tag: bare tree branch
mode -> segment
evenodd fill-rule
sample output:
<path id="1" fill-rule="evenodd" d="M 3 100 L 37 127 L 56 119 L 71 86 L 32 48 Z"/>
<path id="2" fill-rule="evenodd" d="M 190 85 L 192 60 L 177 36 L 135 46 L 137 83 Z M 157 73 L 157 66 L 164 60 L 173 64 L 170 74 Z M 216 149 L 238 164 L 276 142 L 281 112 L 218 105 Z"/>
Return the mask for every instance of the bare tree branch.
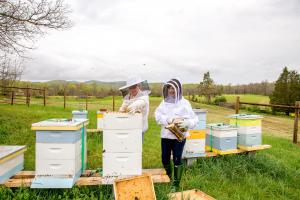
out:
<path id="1" fill-rule="evenodd" d="M 63 0 L 50 1 L 46 0 L 0 0 L 0 51 L 8 53 L 16 53 L 22 56 L 25 50 L 34 48 L 34 43 L 38 37 L 46 33 L 46 31 L 50 29 L 59 30 L 63 30 L 71 27 L 72 26 L 71 22 L 68 17 L 68 14 L 72 11 L 64 4 Z"/>

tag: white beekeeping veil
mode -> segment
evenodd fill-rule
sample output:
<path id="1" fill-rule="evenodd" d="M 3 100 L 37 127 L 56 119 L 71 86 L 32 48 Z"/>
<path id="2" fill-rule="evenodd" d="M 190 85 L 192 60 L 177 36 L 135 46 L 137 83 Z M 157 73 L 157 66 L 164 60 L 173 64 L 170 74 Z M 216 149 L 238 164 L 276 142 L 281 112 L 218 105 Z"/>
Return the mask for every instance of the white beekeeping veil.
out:
<path id="1" fill-rule="evenodd" d="M 149 85 L 147 81 L 148 80 L 144 80 L 139 77 L 131 77 L 126 81 L 126 85 L 121 87 L 121 88 L 118 89 L 121 91 L 123 97 L 125 97 L 129 92 L 129 88 L 132 86 L 137 85 L 142 92 L 142 94 L 147 95 L 149 95 L 151 93 Z"/>

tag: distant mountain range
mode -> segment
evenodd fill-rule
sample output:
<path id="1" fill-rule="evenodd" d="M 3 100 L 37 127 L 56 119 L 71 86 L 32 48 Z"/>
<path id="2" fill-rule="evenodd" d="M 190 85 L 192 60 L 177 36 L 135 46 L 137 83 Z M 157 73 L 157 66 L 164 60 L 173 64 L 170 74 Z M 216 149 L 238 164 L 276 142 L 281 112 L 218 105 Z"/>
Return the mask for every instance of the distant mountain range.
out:
<path id="1" fill-rule="evenodd" d="M 115 81 L 109 82 L 93 80 L 86 81 L 82 82 L 80 81 L 76 81 L 58 80 L 50 80 L 52 81 L 38 82 L 31 82 L 34 84 L 38 84 L 42 83 L 43 84 L 47 84 L 48 86 L 55 85 L 75 84 L 95 84 L 99 86 L 101 86 L 107 88 L 118 88 L 125 85 L 126 83 L 126 81 Z M 160 86 L 163 84 L 161 83 L 149 83 L 151 87 L 152 86 Z"/>

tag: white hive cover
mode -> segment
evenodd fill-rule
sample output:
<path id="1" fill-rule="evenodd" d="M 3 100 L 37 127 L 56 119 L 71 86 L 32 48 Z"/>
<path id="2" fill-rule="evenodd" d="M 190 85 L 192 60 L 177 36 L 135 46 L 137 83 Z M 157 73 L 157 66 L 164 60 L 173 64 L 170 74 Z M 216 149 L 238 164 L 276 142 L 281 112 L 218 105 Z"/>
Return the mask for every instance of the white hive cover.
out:
<path id="1" fill-rule="evenodd" d="M 246 114 L 237 114 L 233 115 L 230 115 L 229 118 L 240 119 L 260 119 L 264 118 L 260 115 Z"/>
<path id="2" fill-rule="evenodd" d="M 53 126 L 58 127 L 63 126 L 61 127 L 69 126 L 73 126 L 75 127 L 82 124 L 89 121 L 87 120 L 89 119 L 49 119 L 47 120 L 32 124 L 32 127 L 48 127 Z"/>
<path id="3" fill-rule="evenodd" d="M 8 156 L 12 155 L 17 152 L 26 148 L 26 146 L 0 146 L 0 160 Z"/>

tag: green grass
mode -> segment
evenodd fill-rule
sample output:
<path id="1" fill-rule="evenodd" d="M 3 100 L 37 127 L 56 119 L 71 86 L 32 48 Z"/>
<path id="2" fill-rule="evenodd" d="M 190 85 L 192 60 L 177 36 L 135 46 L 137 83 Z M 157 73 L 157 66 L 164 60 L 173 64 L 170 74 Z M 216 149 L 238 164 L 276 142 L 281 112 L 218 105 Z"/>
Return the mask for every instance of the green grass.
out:
<path id="1" fill-rule="evenodd" d="M 257 103 L 263 103 L 268 104 L 270 100 L 268 96 L 261 95 L 245 94 L 236 94 L 238 95 L 232 94 L 224 94 L 226 95 L 222 95 L 226 97 L 227 101 L 227 102 L 231 103 L 235 103 L 236 101 L 236 97 L 238 96 L 240 97 L 240 101 L 244 102 Z"/>
<path id="2" fill-rule="evenodd" d="M 255 156 L 241 155 L 233 155 L 199 160 L 196 164 L 186 170 L 181 185 L 184 190 L 197 188 L 218 199 L 299 199 L 300 195 L 300 148 L 292 144 L 281 127 L 276 124 L 288 125 L 293 121 L 287 118 L 265 116 L 268 123 L 264 123 L 264 135 L 263 139 L 264 143 L 272 145 L 271 149 L 259 152 Z M 77 108 L 75 102 L 70 102 L 70 106 L 65 110 L 61 107 L 59 98 L 56 105 L 44 107 L 35 105 L 29 107 L 21 106 L 0 105 L 0 144 L 21 145 L 27 145 L 28 149 L 25 155 L 25 170 L 34 170 L 35 148 L 35 133 L 29 129 L 32 123 L 51 118 L 70 118 L 72 109 Z M 0 186 L 0 199 L 113 199 L 111 186 L 76 187 L 66 190 L 42 190 L 23 188 L 11 189 Z M 153 168 L 162 167 L 160 156 L 160 129 L 156 124 L 153 117 L 153 112 L 161 100 L 160 98 L 151 98 L 151 110 L 149 122 L 149 129 L 146 134 L 143 146 L 143 168 Z M 102 134 L 88 134 L 88 168 L 93 169 L 102 166 Z M 208 109 L 208 122 L 216 122 L 229 120 L 225 117 L 233 112 L 233 110 L 209 105 L 196 104 L 192 103 L 194 107 L 200 107 Z M 111 109 L 111 98 L 106 98 L 98 103 L 98 99 L 95 99 L 95 104 L 89 108 L 90 128 L 95 128 L 96 124 L 96 109 L 104 106 Z M 157 199 L 167 199 L 167 195 L 170 188 L 170 184 L 156 184 L 155 188 Z M 121 103 L 121 100 L 117 98 L 116 103 L 118 107 Z"/>

